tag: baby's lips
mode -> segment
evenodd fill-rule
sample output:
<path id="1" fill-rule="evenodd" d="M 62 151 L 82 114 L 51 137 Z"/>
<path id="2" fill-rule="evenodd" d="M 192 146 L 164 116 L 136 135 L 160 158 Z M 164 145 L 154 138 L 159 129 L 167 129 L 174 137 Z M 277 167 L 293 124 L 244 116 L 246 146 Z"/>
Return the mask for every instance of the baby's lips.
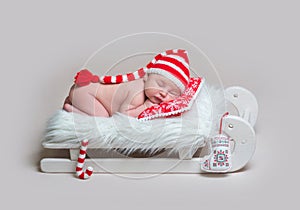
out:
<path id="1" fill-rule="evenodd" d="M 152 100 L 150 99 L 152 103 L 156 104 L 160 104 L 162 101 L 159 97 L 155 96 L 154 95 Z"/>

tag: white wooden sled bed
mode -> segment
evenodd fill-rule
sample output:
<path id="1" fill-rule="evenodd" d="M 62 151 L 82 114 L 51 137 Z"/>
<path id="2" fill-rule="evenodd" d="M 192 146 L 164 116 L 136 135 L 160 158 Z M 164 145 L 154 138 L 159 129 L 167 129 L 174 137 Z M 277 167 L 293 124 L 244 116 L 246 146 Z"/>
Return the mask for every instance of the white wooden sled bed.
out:
<path id="1" fill-rule="evenodd" d="M 222 114 L 230 109 L 235 108 L 235 114 L 230 113 L 223 120 L 223 131 L 231 138 L 230 147 L 232 154 L 232 166 L 229 172 L 234 172 L 244 167 L 250 160 L 255 150 L 256 143 L 254 127 L 257 118 L 258 108 L 255 96 L 245 88 L 239 87 L 229 87 L 225 90 L 206 86 L 199 92 L 199 100 L 197 99 L 191 110 L 177 118 L 156 119 L 145 122 L 140 122 L 118 114 L 110 118 L 100 119 L 93 117 L 88 117 L 59 110 L 49 121 L 46 129 L 45 138 L 42 143 L 45 150 L 69 150 L 69 157 L 64 158 L 52 157 L 43 158 L 40 162 L 41 171 L 46 173 L 69 172 L 74 173 L 79 152 L 80 141 L 86 138 L 90 140 L 85 165 L 93 167 L 96 173 L 173 173 L 205 173 L 200 167 L 201 159 L 210 152 L 209 140 L 218 130 L 218 120 Z"/>

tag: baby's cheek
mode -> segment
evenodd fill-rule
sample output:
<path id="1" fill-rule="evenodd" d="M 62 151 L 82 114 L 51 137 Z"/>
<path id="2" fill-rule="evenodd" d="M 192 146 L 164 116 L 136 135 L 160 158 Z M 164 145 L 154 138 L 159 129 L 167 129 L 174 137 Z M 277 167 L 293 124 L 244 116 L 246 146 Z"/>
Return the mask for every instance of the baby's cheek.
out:
<path id="1" fill-rule="evenodd" d="M 172 96 L 168 95 L 167 96 L 163 98 L 163 102 L 167 102 L 174 99 Z"/>
<path id="2" fill-rule="evenodd" d="M 156 95 L 155 94 L 155 90 L 153 89 L 147 89 L 145 92 L 146 96 L 149 97 Z"/>

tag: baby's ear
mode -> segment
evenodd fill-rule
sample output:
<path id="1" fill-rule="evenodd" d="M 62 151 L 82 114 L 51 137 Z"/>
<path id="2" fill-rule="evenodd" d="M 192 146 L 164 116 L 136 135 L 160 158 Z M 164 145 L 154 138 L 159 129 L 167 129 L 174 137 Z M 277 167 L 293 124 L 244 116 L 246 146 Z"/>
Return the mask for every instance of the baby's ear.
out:
<path id="1" fill-rule="evenodd" d="M 143 78 L 143 81 L 146 82 L 148 78 L 148 74 L 146 73 Z"/>

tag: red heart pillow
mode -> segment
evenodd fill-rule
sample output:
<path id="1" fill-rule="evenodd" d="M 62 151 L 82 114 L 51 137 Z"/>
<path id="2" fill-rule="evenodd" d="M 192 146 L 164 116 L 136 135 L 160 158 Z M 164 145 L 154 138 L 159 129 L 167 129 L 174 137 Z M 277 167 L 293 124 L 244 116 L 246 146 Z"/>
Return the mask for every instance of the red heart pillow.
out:
<path id="1" fill-rule="evenodd" d="M 155 118 L 168 117 L 179 116 L 184 112 L 190 110 L 192 106 L 194 101 L 198 94 L 205 80 L 203 78 L 197 77 L 199 78 L 191 78 L 189 83 L 187 87 L 181 96 L 173 100 L 167 102 L 163 102 L 157 105 L 155 105 L 146 109 L 141 113 L 139 114 L 138 119 L 145 120 L 150 120 Z"/>

